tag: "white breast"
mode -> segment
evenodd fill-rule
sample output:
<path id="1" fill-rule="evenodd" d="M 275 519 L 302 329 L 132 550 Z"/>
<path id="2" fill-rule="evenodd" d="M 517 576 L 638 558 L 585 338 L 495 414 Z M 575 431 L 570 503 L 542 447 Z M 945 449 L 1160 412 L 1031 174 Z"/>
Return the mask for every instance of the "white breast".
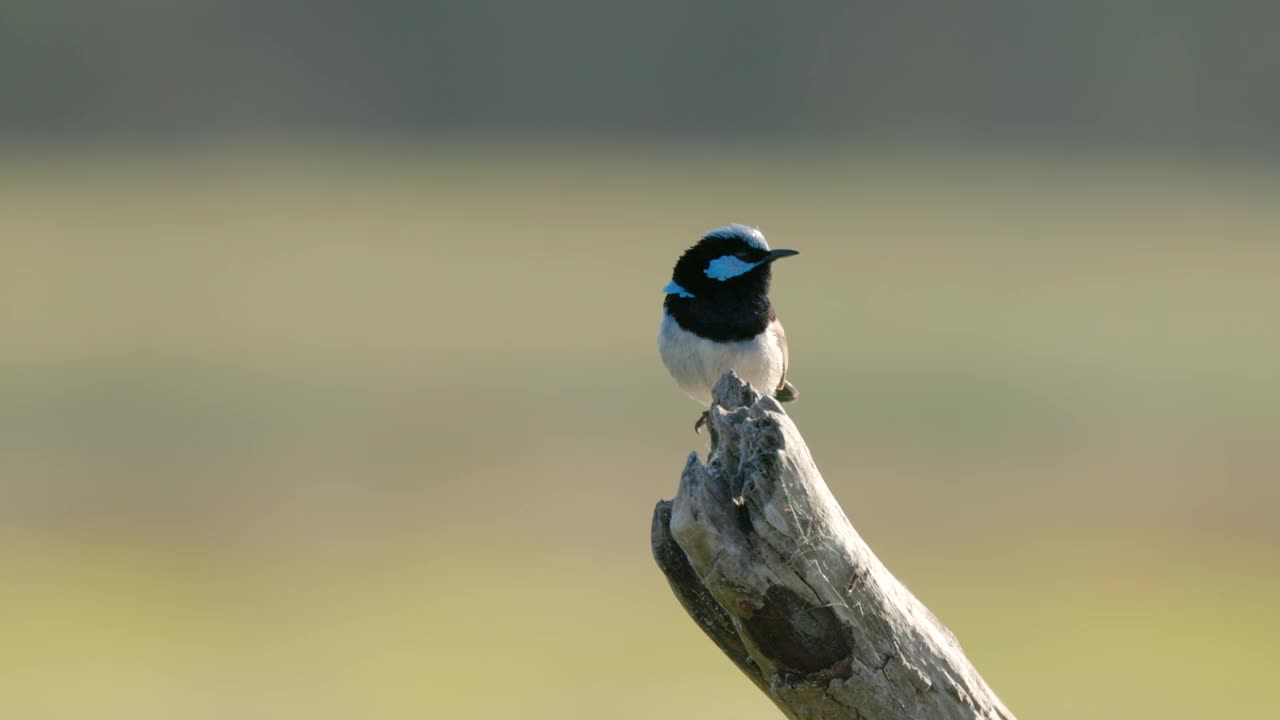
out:
<path id="1" fill-rule="evenodd" d="M 726 370 L 732 369 L 762 394 L 771 394 L 781 382 L 783 371 L 783 355 L 776 336 L 771 328 L 749 340 L 721 343 L 705 339 L 685 330 L 668 314 L 664 311 L 658 334 L 658 344 L 661 357 L 669 372 L 683 390 L 700 403 L 706 405 L 710 403 L 712 386 Z"/>

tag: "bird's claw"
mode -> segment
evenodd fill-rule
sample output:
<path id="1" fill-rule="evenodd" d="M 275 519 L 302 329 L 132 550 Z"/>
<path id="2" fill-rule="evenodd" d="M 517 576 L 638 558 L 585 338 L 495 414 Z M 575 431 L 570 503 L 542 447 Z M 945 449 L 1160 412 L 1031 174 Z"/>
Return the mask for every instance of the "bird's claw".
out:
<path id="1" fill-rule="evenodd" d="M 700 434 L 702 427 L 707 425 L 709 421 L 710 415 L 710 411 L 704 411 L 699 417 L 694 426 L 694 430 L 696 434 Z"/>

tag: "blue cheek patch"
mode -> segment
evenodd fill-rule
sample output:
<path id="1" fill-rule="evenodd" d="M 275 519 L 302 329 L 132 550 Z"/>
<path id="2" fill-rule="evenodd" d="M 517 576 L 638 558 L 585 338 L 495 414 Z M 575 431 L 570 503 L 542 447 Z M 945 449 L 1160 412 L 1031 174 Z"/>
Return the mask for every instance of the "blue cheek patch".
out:
<path id="1" fill-rule="evenodd" d="M 685 298 L 694 298 L 695 296 L 673 280 L 672 279 L 663 289 L 664 294 L 673 294 Z"/>
<path id="2" fill-rule="evenodd" d="M 742 275 L 758 267 L 759 263 L 747 263 L 730 254 L 711 261 L 704 272 L 708 277 L 720 281 L 724 281 Z"/>

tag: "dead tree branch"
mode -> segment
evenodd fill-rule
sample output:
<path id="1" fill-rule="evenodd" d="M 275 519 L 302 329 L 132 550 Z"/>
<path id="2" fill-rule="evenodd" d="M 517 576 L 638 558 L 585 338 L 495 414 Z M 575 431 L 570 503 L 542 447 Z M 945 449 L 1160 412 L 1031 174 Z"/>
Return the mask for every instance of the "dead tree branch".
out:
<path id="1" fill-rule="evenodd" d="M 652 551 L 679 601 L 697 624 L 748 677 L 793 720 L 917 720 L 985 718 L 1011 720 L 1012 716 L 966 658 L 953 634 L 887 570 L 856 532 L 824 482 L 797 428 L 776 400 L 761 397 L 730 371 L 716 384 L 711 411 L 712 450 L 705 466 L 693 452 L 688 458 L 675 499 L 657 503 L 652 522 Z"/>

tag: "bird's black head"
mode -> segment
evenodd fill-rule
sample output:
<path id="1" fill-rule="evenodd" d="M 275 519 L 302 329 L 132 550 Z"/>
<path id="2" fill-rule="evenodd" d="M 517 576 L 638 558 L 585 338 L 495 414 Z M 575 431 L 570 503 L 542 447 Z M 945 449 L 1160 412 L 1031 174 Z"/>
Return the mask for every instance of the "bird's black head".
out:
<path id="1" fill-rule="evenodd" d="M 712 339 L 723 340 L 748 339 L 763 331 L 773 316 L 768 297 L 771 278 L 771 265 L 775 260 L 797 254 L 794 250 L 771 250 L 760 230 L 742 225 L 732 224 L 708 233 L 680 257 L 674 268 L 671 282 L 663 289 L 667 294 L 665 305 L 668 311 L 686 329 Z"/>

